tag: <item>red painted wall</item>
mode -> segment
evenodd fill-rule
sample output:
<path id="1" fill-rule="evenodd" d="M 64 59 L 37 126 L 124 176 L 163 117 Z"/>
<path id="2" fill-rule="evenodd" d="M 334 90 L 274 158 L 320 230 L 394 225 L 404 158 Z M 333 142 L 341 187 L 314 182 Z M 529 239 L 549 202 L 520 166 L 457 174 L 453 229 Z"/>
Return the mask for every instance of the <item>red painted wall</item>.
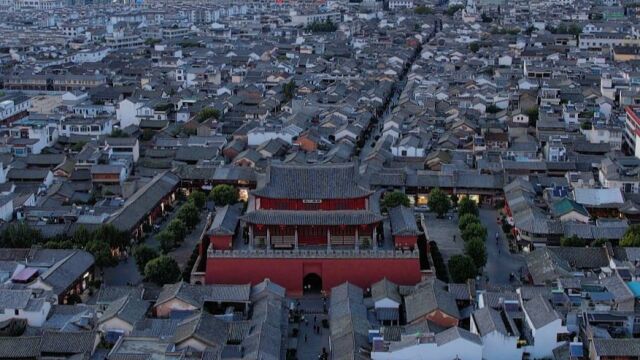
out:
<path id="1" fill-rule="evenodd" d="M 417 236 L 395 236 L 394 239 L 395 246 L 398 248 L 415 248 L 417 243 Z"/>
<path id="2" fill-rule="evenodd" d="M 396 258 L 386 259 L 344 259 L 254 258 L 208 258 L 207 262 L 205 282 L 209 284 L 219 283 L 224 284 L 259 283 L 266 278 L 286 288 L 290 295 L 297 295 L 302 293 L 303 277 L 309 273 L 319 271 L 323 281 L 323 289 L 328 292 L 334 287 L 348 281 L 365 289 L 385 277 L 398 284 L 405 285 L 414 285 L 421 280 L 419 259 L 400 259 Z"/>
<path id="3" fill-rule="evenodd" d="M 232 236 L 230 235 L 225 235 L 221 236 L 210 236 L 210 241 L 213 246 L 214 249 L 225 250 L 230 250 L 232 247 Z"/>
<path id="4" fill-rule="evenodd" d="M 259 209 L 282 210 L 364 210 L 366 207 L 366 198 L 346 199 L 325 199 L 318 203 L 306 203 L 300 199 L 275 199 L 259 197 Z"/>

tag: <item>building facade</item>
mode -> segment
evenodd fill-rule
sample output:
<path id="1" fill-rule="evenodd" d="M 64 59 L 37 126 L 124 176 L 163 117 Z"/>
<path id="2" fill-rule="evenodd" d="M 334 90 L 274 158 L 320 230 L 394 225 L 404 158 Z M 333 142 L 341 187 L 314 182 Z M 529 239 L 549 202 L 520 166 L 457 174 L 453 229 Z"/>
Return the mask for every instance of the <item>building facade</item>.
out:
<path id="1" fill-rule="evenodd" d="M 205 283 L 257 283 L 266 277 L 282 285 L 291 293 L 301 293 L 305 291 L 327 291 L 347 280 L 366 289 L 384 277 L 399 284 L 412 285 L 421 280 L 419 250 L 396 250 L 392 239 L 385 239 L 382 230 L 383 216 L 379 213 L 377 201 L 373 192 L 359 185 L 356 167 L 352 164 L 307 166 L 271 165 L 267 171 L 265 184 L 252 192 L 246 213 L 240 217 L 245 233 L 236 233 L 231 244 L 216 249 L 216 241 L 208 248 Z"/>

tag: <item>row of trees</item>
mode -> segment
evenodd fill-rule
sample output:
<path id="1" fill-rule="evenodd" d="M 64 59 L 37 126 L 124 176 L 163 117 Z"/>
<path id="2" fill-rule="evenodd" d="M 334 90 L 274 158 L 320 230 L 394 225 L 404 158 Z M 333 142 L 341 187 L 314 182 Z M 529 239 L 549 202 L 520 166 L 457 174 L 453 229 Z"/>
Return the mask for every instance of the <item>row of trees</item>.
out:
<path id="1" fill-rule="evenodd" d="M 450 197 L 446 195 L 443 191 L 438 188 L 434 188 L 430 193 L 428 197 L 428 202 L 430 209 L 434 211 L 439 217 L 443 217 L 451 208 L 453 203 L 457 202 L 457 198 L 455 194 Z M 406 207 L 410 207 L 410 199 L 402 192 L 398 191 L 394 191 L 385 195 L 381 202 L 382 209 L 387 211 L 390 209 L 401 205 Z"/>
<path id="2" fill-rule="evenodd" d="M 459 202 L 458 207 L 459 219 L 458 226 L 461 232 L 461 236 L 465 244 L 464 249 L 466 254 L 453 256 L 449 261 L 449 271 L 454 282 L 463 282 L 476 276 L 482 267 L 486 265 L 487 257 L 485 242 L 487 235 L 487 229 L 482 225 L 478 216 L 479 212 L 476 203 L 467 197 L 463 197 Z"/>
<path id="3" fill-rule="evenodd" d="M 328 20 L 323 22 L 321 21 L 317 21 L 310 24 L 305 29 L 314 32 L 334 32 L 339 28 L 330 20 Z"/>
<path id="4" fill-rule="evenodd" d="M 130 244 L 130 234 L 119 230 L 114 226 L 110 224 L 104 224 L 92 231 L 81 225 L 71 236 L 64 235 L 55 237 L 44 244 L 44 247 L 55 249 L 82 249 L 94 255 L 96 267 L 107 267 L 116 265 L 119 259 L 114 255 L 116 251 L 125 249 Z M 38 230 L 31 230 L 32 233 Z"/>
<path id="5" fill-rule="evenodd" d="M 159 285 L 163 285 L 169 283 L 173 283 L 179 281 L 181 276 L 179 267 L 176 261 L 172 258 L 166 255 L 162 255 L 155 249 L 145 244 L 141 244 L 134 249 L 134 257 L 138 268 L 141 274 L 144 274 L 145 279 L 153 282 Z"/>
<path id="6" fill-rule="evenodd" d="M 160 243 L 160 247 L 165 254 L 176 246 L 181 244 L 188 233 L 190 233 L 200 221 L 200 211 L 204 206 L 206 202 L 206 195 L 200 191 L 194 191 L 189 196 L 186 203 L 179 209 L 176 216 L 157 236 Z"/>

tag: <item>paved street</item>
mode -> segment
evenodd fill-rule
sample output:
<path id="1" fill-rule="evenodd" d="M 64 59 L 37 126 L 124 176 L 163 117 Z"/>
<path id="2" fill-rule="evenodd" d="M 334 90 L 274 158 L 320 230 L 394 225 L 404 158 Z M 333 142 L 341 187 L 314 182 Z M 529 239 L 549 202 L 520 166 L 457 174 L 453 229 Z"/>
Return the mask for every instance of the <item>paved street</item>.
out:
<path id="1" fill-rule="evenodd" d="M 317 359 L 322 352 L 323 348 L 329 351 L 329 328 L 322 328 L 322 320 L 328 318 L 322 311 L 322 299 L 319 297 L 310 297 L 304 297 L 300 299 L 301 307 L 306 313 L 305 317 L 308 321 L 307 325 L 303 322 L 299 324 L 300 333 L 298 339 L 297 358 L 301 360 L 312 359 Z M 315 333 L 314 328 L 314 316 L 316 325 L 320 326 L 320 334 Z"/>
<path id="2" fill-rule="evenodd" d="M 136 285 L 143 281 L 143 276 L 139 273 L 133 256 L 131 256 L 125 261 L 120 261 L 117 266 L 104 269 L 104 274 L 103 281 L 105 285 L 114 286 L 121 286 L 129 284 L 133 284 Z"/>
<path id="3" fill-rule="evenodd" d="M 500 227 L 495 220 L 498 218 L 498 211 L 491 209 L 480 209 L 480 220 L 487 229 L 488 237 L 486 244 L 488 259 L 485 269 L 485 273 L 492 284 L 500 285 L 509 284 L 510 281 L 509 276 L 511 272 L 519 274 L 520 269 L 524 264 L 524 259 L 522 255 L 509 253 L 508 242 Z M 499 235 L 499 239 L 497 243 L 495 237 L 496 231 Z"/>
<path id="4" fill-rule="evenodd" d="M 121 261 L 114 267 L 104 269 L 104 282 L 108 285 L 116 285 L 139 284 L 143 279 L 142 274 L 138 271 L 133 254 L 128 254 L 130 255 L 127 261 Z M 187 234 L 184 241 L 180 246 L 169 253 L 169 256 L 173 257 L 178 263 L 182 271 L 187 263 L 195 247 L 199 240 L 204 228 L 207 223 L 207 213 L 203 209 L 200 221 L 191 233 Z M 144 243 L 154 248 L 159 250 L 159 242 L 152 236 Z M 177 211 L 174 211 L 170 216 L 168 221 L 163 221 L 161 230 L 174 218 Z"/>
<path id="5" fill-rule="evenodd" d="M 435 213 L 430 212 L 424 214 L 426 226 L 426 235 L 428 240 L 436 242 L 445 262 L 446 263 L 450 257 L 464 253 L 464 244 L 459 231 L 457 223 L 457 217 L 454 216 L 450 221 L 448 218 L 438 219 Z"/>
<path id="6" fill-rule="evenodd" d="M 169 253 L 169 255 L 175 259 L 178 263 L 181 269 L 184 270 L 184 266 L 186 265 L 199 241 L 205 226 L 207 225 L 207 213 L 203 210 L 200 215 L 200 222 L 196 226 L 193 231 L 186 236 L 183 242 L 180 246 Z"/>

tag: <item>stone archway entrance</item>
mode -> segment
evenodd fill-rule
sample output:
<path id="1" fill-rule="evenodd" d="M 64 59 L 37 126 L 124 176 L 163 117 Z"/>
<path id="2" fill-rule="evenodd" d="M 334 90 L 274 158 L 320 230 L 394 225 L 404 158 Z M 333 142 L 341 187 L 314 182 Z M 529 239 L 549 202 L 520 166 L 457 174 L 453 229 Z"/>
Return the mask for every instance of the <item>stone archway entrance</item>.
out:
<path id="1" fill-rule="evenodd" d="M 308 294 L 320 294 L 323 288 L 322 285 L 322 280 L 321 276 L 316 273 L 309 273 L 303 277 L 303 293 Z"/>

